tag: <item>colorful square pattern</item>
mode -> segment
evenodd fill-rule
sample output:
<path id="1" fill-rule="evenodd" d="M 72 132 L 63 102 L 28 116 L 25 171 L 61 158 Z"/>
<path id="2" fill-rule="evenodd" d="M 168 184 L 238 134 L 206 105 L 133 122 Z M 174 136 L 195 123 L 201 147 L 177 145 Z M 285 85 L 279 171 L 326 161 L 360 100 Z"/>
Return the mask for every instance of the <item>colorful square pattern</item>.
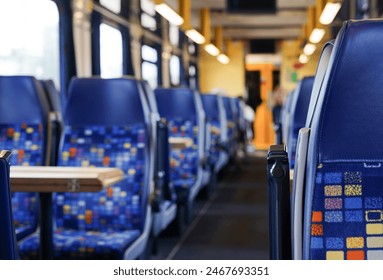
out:
<path id="1" fill-rule="evenodd" d="M 35 124 L 24 123 L 20 124 L 11 124 L 13 125 L 0 124 L 0 149 L 7 149 L 12 151 L 11 161 L 11 165 L 18 166 L 18 165 L 27 166 L 40 166 L 44 164 L 43 132 L 43 128 L 41 124 Z M 19 192 L 15 193 L 12 193 L 12 207 L 14 224 L 16 233 L 22 235 L 31 233 L 36 229 L 38 221 L 38 197 L 36 193 L 24 193 Z"/>
<path id="2" fill-rule="evenodd" d="M 318 166 L 314 191 L 311 224 L 310 259 L 352 260 L 373 259 L 383 259 L 383 193 L 381 189 L 383 182 L 382 176 L 377 176 L 377 169 L 367 168 L 362 164 L 344 164 L 344 166 L 337 164 L 323 164 Z"/>

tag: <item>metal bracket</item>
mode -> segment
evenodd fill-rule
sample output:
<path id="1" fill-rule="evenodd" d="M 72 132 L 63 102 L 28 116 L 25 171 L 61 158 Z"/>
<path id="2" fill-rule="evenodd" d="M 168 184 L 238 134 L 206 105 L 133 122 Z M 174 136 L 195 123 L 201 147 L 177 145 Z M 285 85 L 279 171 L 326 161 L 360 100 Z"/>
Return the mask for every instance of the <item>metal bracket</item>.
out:
<path id="1" fill-rule="evenodd" d="M 80 184 L 79 179 L 68 179 L 68 191 L 71 192 L 79 192 L 80 190 Z"/>

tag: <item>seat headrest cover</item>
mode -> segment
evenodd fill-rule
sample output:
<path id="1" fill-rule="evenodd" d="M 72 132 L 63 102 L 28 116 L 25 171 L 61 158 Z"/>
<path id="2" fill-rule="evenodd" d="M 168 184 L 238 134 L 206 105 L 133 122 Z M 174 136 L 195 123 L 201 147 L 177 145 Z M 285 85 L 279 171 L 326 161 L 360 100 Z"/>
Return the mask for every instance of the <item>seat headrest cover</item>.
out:
<path id="1" fill-rule="evenodd" d="M 314 81 L 314 76 L 309 76 L 311 77 L 306 77 L 302 79 L 299 87 L 298 90 L 296 98 L 297 98 L 293 114 L 293 124 L 294 128 L 299 128 L 299 129 L 305 126 L 307 114 L 309 106 L 310 99 Z"/>
<path id="2" fill-rule="evenodd" d="M 206 116 L 211 119 L 218 119 L 219 117 L 219 110 L 218 99 L 217 95 L 213 94 L 202 94 L 201 97 Z"/>
<path id="3" fill-rule="evenodd" d="M 145 122 L 142 99 L 141 98 L 142 90 L 137 80 L 130 78 L 104 79 L 100 78 L 76 78 L 71 81 L 69 89 L 69 97 L 64 118 L 65 124 L 72 125 L 127 125 Z"/>
<path id="4" fill-rule="evenodd" d="M 44 91 L 40 82 L 31 76 L 0 76 L 0 123 L 21 123 L 25 122 L 30 123 L 46 123 L 49 110 L 49 105 Z"/>
<path id="5" fill-rule="evenodd" d="M 334 44 L 334 40 L 332 40 L 328 42 L 323 46 L 322 50 L 316 71 L 311 97 L 308 111 L 306 121 L 306 127 L 310 127 L 310 126 L 315 108 L 318 100 L 319 94 L 327 69 L 330 59 Z"/>
<path id="6" fill-rule="evenodd" d="M 382 84 L 383 76 L 383 20 L 365 20 L 363 21 L 350 21 L 345 23 L 337 38 L 333 52 L 333 56 L 331 68 L 326 86 L 322 112 L 319 125 L 319 158 L 320 162 L 339 161 L 381 161 L 383 157 L 382 150 L 383 128 L 381 122 L 383 114 L 383 88 Z"/>
<path id="7" fill-rule="evenodd" d="M 161 117 L 168 118 L 194 119 L 197 119 L 196 103 L 194 94 L 195 94 L 193 90 L 188 88 L 156 88 L 155 93 L 156 99 L 159 113 Z"/>

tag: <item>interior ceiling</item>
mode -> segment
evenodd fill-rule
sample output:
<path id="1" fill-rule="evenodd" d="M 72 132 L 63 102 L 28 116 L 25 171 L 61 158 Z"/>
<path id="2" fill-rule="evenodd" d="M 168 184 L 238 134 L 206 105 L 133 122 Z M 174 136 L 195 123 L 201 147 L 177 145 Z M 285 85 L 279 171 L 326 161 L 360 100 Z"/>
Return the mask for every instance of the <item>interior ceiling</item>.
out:
<path id="1" fill-rule="evenodd" d="M 234 14 L 226 12 L 226 0 L 191 0 L 192 8 L 192 26 L 199 29 L 200 23 L 200 18 L 199 13 L 201 8 L 209 8 L 211 12 L 211 23 L 213 27 L 223 25 L 223 35 L 225 38 L 238 39 L 291 39 L 297 39 L 301 34 L 303 25 L 307 20 L 307 7 L 315 4 L 315 0 L 276 0 L 277 6 L 277 10 L 275 14 L 264 14 L 238 13 Z M 174 9 L 178 9 L 178 0 L 166 0 Z M 257 0 L 248 0 L 252 2 Z"/>

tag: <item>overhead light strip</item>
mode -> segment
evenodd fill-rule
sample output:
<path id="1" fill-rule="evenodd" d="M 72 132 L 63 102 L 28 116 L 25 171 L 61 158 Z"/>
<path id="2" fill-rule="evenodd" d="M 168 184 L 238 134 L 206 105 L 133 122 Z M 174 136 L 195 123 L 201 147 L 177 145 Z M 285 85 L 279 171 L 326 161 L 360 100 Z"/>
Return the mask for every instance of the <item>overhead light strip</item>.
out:
<path id="1" fill-rule="evenodd" d="M 155 4 L 155 9 L 157 12 L 171 23 L 174 25 L 179 26 L 183 24 L 184 23 L 184 19 L 177 13 L 165 3 Z"/>
<path id="2" fill-rule="evenodd" d="M 324 25 L 327 25 L 332 23 L 337 14 L 341 7 L 341 3 L 334 3 L 328 2 L 325 7 L 319 19 L 319 22 Z"/>

